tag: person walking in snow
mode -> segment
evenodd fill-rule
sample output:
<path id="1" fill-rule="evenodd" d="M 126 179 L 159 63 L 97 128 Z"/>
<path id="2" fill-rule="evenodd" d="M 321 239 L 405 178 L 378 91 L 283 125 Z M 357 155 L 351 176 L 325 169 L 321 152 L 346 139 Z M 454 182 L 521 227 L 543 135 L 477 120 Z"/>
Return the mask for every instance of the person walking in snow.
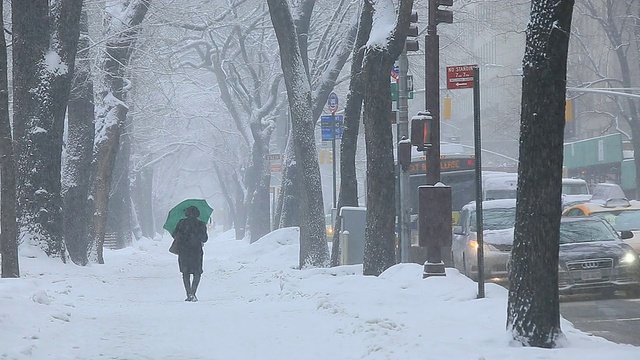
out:
<path id="1" fill-rule="evenodd" d="M 172 236 L 178 243 L 178 263 L 180 272 L 182 273 L 183 281 L 187 296 L 186 301 L 197 302 L 196 292 L 203 272 L 203 245 L 208 240 L 207 227 L 205 223 L 198 219 L 200 212 L 196 206 L 189 206 L 185 211 L 186 218 L 179 221 Z M 193 281 L 191 281 L 191 275 L 193 275 Z"/>

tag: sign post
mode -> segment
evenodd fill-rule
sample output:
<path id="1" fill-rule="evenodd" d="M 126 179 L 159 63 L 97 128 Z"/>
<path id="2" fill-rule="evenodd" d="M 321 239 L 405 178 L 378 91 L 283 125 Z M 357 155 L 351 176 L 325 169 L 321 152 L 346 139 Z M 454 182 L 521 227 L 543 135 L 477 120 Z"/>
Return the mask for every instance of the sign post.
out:
<path id="1" fill-rule="evenodd" d="M 464 89 L 473 88 L 474 131 L 475 169 L 475 177 L 476 193 L 475 199 L 476 207 L 477 251 L 478 283 L 478 298 L 484 298 L 485 294 L 484 264 L 483 217 L 481 161 L 481 137 L 480 114 L 479 71 L 478 65 L 460 65 L 456 66 L 447 66 L 447 89 Z"/>
<path id="2" fill-rule="evenodd" d="M 482 186 L 481 163 L 481 138 L 480 115 L 479 71 L 479 67 L 475 65 L 472 72 L 473 82 L 474 118 L 474 146 L 476 162 L 475 166 L 476 196 L 476 218 L 477 238 L 478 250 L 477 254 L 478 262 L 478 298 L 485 298 L 484 268 L 483 229 Z"/>
<path id="3" fill-rule="evenodd" d="M 339 102 L 337 94 L 335 92 L 331 92 L 328 98 L 327 103 L 331 111 L 331 115 L 332 151 L 333 156 L 332 167 L 333 171 L 332 177 L 333 181 L 333 208 L 335 209 L 337 205 L 336 176 L 336 148 L 335 144 L 336 132 L 336 124 L 335 114 L 337 111 Z"/>

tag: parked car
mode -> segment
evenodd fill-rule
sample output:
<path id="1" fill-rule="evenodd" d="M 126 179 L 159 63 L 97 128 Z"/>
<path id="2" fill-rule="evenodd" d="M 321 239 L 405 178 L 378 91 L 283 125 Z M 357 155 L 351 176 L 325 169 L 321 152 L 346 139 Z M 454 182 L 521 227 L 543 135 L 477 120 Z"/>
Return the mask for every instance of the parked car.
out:
<path id="1" fill-rule="evenodd" d="M 577 204 L 567 208 L 563 212 L 563 216 L 571 217 L 578 216 L 595 216 L 607 220 L 617 232 L 626 231 L 632 231 L 634 236 L 624 241 L 633 248 L 636 252 L 640 253 L 640 201 L 630 200 L 622 198 L 616 199 L 609 199 L 605 201 L 594 201 Z"/>
<path id="2" fill-rule="evenodd" d="M 561 294 L 570 294 L 588 292 L 601 292 L 608 295 L 612 294 L 617 290 L 622 290 L 633 296 L 638 296 L 640 292 L 640 258 L 637 252 L 621 240 L 634 235 L 629 231 L 616 232 L 609 223 L 600 218 L 591 216 L 589 217 L 563 217 L 560 227 L 559 276 L 559 289 Z"/>
<path id="3" fill-rule="evenodd" d="M 482 204 L 483 209 L 484 277 L 490 281 L 501 282 L 507 281 L 507 270 L 506 266 L 513 243 L 513 228 L 515 224 L 515 215 L 516 199 L 500 199 L 498 200 L 485 200 Z M 478 245 L 477 241 L 476 214 L 476 202 L 470 202 L 461 209 L 459 224 L 453 228 L 452 256 L 455 268 L 472 279 L 477 281 L 478 277 L 477 254 Z"/>

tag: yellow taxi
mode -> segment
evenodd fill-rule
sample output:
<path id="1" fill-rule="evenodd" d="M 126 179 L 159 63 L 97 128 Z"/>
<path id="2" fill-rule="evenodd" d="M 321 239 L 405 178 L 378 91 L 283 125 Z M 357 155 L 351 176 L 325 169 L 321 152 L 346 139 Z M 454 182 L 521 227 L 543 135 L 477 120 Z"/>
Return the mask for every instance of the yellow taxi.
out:
<path id="1" fill-rule="evenodd" d="M 618 198 L 616 199 L 609 199 L 605 201 L 595 201 L 580 203 L 569 207 L 564 210 L 562 215 L 567 217 L 578 216 L 595 216 L 607 220 L 614 228 L 617 232 L 626 231 L 631 231 L 635 235 L 628 239 L 623 240 L 632 247 L 635 251 L 640 253 L 640 201 Z"/>

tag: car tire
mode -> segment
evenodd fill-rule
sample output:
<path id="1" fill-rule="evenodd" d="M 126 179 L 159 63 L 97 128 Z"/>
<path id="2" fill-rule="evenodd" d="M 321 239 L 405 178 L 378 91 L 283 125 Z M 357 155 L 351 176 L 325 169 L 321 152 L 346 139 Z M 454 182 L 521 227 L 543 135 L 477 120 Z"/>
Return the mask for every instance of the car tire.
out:
<path id="1" fill-rule="evenodd" d="M 640 287 L 633 287 L 635 288 L 630 288 L 624 291 L 626 292 L 627 297 L 632 298 L 640 298 Z"/>

